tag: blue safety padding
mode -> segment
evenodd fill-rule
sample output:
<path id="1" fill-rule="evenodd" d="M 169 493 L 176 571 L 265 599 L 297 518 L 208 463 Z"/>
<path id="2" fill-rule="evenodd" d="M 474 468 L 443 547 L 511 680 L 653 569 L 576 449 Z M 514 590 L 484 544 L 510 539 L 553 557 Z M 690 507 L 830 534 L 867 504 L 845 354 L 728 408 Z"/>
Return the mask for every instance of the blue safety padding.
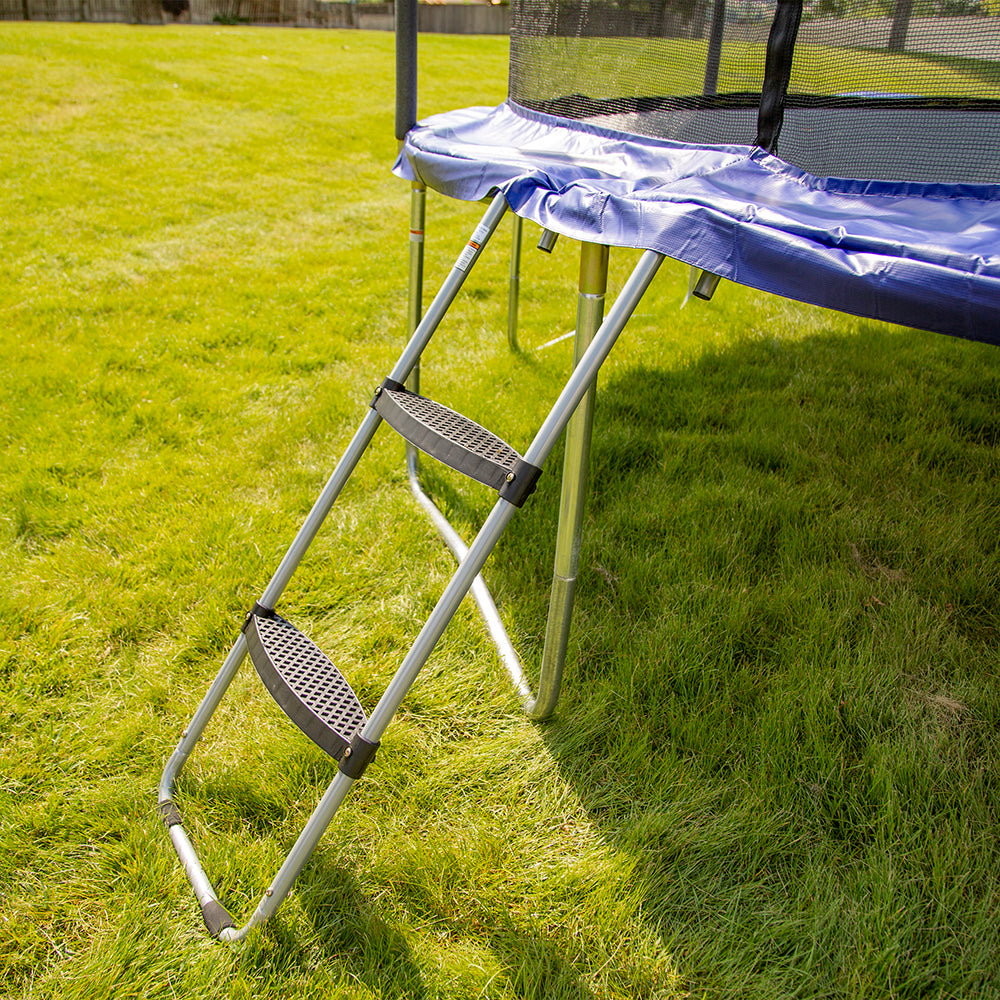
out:
<path id="1" fill-rule="evenodd" d="M 494 108 L 468 108 L 430 117 L 410 131 L 393 171 L 452 197 L 475 201 L 501 189 L 515 213 L 571 238 L 610 245 L 654 250 L 739 283 L 820 306 L 908 326 L 1000 344 L 1000 185 L 965 185 L 817 178 L 753 146 L 697 146 L 633 135 L 530 112 L 504 104 Z"/>

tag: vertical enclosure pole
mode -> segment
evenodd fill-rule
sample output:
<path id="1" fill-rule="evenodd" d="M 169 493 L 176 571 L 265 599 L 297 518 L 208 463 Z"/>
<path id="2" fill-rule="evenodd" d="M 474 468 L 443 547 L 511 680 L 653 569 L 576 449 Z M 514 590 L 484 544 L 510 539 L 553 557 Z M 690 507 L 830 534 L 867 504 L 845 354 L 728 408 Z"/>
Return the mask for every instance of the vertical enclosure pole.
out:
<path id="1" fill-rule="evenodd" d="M 395 0 L 396 77 L 395 138 L 402 140 L 417 121 L 417 49 L 418 15 L 417 0 Z"/>
<path id="2" fill-rule="evenodd" d="M 567 425 L 560 510 L 553 579 L 537 697 L 526 708 L 531 718 L 544 719 L 550 715 L 558 698 L 568 642 L 577 580 L 586 494 L 596 384 L 592 384 Z M 574 354 L 574 368 L 578 365 L 602 322 L 608 274 L 609 248 L 584 242 L 581 249 L 578 307 Z"/>
<path id="3" fill-rule="evenodd" d="M 709 37 L 703 88 L 703 94 L 707 96 L 714 96 L 717 92 L 718 79 L 725 23 L 725 0 L 714 0 Z"/>

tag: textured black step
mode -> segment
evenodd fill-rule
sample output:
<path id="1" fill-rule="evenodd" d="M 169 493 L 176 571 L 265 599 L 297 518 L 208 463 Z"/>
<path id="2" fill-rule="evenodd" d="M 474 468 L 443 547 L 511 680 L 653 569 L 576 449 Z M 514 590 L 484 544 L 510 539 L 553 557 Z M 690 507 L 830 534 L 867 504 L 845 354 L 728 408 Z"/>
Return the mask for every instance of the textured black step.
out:
<path id="1" fill-rule="evenodd" d="M 323 652 L 309 639 L 282 617 L 251 614 L 245 629 L 249 655 L 265 686 L 288 717 L 323 750 L 339 761 L 355 733 L 366 723 L 366 715 L 348 682 Z"/>
<path id="2" fill-rule="evenodd" d="M 411 391 L 387 378 L 372 403 L 373 408 L 403 437 L 420 450 L 473 479 L 498 491 L 503 498 L 519 507 L 533 490 L 541 470 L 527 462 L 509 445 L 493 433 L 461 414 Z"/>

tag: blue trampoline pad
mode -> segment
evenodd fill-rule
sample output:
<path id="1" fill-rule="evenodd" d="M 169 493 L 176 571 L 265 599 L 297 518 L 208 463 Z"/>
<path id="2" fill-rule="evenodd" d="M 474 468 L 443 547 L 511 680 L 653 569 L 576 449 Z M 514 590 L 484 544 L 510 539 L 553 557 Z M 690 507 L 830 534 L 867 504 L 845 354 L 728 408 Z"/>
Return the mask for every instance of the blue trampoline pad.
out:
<path id="1" fill-rule="evenodd" d="M 1000 342 L 1000 185 L 902 182 L 813 176 L 756 147 L 745 145 L 698 145 L 642 136 L 529 111 L 509 102 L 493 108 L 467 108 L 427 118 L 409 132 L 393 172 L 452 197 L 474 201 L 500 189 L 515 213 L 567 237 L 614 246 L 653 250 L 739 283 L 796 300 L 861 316 L 996 344 Z"/>

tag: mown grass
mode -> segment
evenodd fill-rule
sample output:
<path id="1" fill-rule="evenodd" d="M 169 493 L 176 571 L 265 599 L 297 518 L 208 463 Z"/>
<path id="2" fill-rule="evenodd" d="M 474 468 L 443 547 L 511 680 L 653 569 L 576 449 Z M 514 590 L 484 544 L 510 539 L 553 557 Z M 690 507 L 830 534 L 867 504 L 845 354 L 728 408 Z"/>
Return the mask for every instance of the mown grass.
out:
<path id="1" fill-rule="evenodd" d="M 392 155 L 391 37 L 361 33 L 0 24 L 0 303 L 4 326 L 0 500 L 0 985 L 8 997 L 337 997 L 350 998 L 997 997 L 997 839 L 998 357 L 991 348 L 833 315 L 727 286 L 710 305 L 679 308 L 688 276 L 665 266 L 602 375 L 578 609 L 563 703 L 549 725 L 524 720 L 474 612 L 463 607 L 387 735 L 378 760 L 348 801 L 276 919 L 235 950 L 210 942 L 153 804 L 164 760 L 403 339 L 407 187 L 387 174 Z M 386 435 L 360 469 L 281 606 L 341 664 L 366 704 L 372 706 L 450 571 L 451 563 L 407 496 L 399 444 Z M 186 821 L 224 901 L 245 918 L 333 771 L 272 705 L 250 674 L 241 678 L 180 781 Z M 573 324 L 573 247 L 525 259 L 522 354 L 504 346 L 505 247 L 491 248 L 425 359 L 424 390 L 525 445 L 570 362 L 569 344 L 535 350 Z M 498 599 L 529 664 L 540 654 L 559 487 L 554 463 L 488 568 Z M 421 113 L 503 99 L 506 57 L 503 39 L 422 38 Z M 429 199 L 429 283 L 441 277 L 481 209 Z M 470 532 L 490 507 L 490 494 L 427 465 L 427 478 L 455 520 Z M 611 255 L 616 286 L 635 257 Z"/>

